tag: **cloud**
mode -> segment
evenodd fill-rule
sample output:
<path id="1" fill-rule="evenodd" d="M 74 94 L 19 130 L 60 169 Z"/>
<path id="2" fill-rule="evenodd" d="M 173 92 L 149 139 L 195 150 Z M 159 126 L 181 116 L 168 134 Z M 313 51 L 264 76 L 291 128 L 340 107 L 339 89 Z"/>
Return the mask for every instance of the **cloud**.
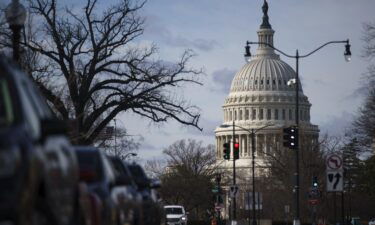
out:
<path id="1" fill-rule="evenodd" d="M 329 116 L 329 117 L 325 122 L 320 125 L 319 126 L 321 131 L 320 132 L 321 135 L 327 133 L 332 136 L 340 136 L 344 135 L 347 129 L 349 129 L 353 120 L 354 115 L 345 111 L 340 115 L 336 116 Z"/>
<path id="2" fill-rule="evenodd" d="M 197 49 L 203 51 L 210 51 L 214 49 L 218 44 L 215 40 L 208 40 L 199 38 L 199 39 L 190 40 L 186 38 L 179 36 L 175 37 L 171 35 L 167 37 L 165 37 L 165 43 L 173 47 L 182 47 L 186 48 Z"/>
<path id="3" fill-rule="evenodd" d="M 235 74 L 237 71 L 237 70 L 225 68 L 222 69 L 218 70 L 217 70 L 212 73 L 213 85 L 212 90 L 221 92 L 225 93 L 229 93 L 230 87 Z"/>
<path id="4" fill-rule="evenodd" d="M 150 35 L 158 38 L 164 43 L 172 47 L 180 47 L 203 51 L 207 52 L 213 50 L 218 44 L 217 40 L 212 40 L 200 38 L 189 39 L 180 35 L 176 35 L 169 30 L 163 23 L 159 17 L 150 14 L 147 18 L 147 27 L 146 32 Z"/>

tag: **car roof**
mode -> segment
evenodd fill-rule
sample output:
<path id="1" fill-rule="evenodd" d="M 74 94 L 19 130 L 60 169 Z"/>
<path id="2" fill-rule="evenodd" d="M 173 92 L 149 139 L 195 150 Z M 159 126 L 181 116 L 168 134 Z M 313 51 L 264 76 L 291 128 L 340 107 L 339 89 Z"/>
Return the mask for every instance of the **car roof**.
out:
<path id="1" fill-rule="evenodd" d="M 185 208 L 183 206 L 179 205 L 165 205 L 164 208 Z"/>
<path id="2" fill-rule="evenodd" d="M 82 152 L 95 152 L 99 151 L 99 149 L 93 146 L 92 146 L 76 145 L 72 147 L 74 148 L 74 150 Z"/>

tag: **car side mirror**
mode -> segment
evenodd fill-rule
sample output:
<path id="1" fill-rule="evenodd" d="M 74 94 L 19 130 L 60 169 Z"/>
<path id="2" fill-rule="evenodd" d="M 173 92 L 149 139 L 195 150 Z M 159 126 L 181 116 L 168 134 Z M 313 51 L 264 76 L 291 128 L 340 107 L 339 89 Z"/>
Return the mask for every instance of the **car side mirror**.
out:
<path id="1" fill-rule="evenodd" d="M 48 136 L 48 135 L 65 134 L 67 133 L 67 126 L 65 122 L 57 119 L 46 119 L 41 121 L 41 130 L 42 138 L 44 138 Z"/>

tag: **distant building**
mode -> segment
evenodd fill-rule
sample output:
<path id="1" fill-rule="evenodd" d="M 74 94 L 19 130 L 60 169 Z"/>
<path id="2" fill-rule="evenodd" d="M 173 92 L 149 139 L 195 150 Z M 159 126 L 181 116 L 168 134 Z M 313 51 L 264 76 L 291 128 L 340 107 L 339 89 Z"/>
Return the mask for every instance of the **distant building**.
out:
<path id="1" fill-rule="evenodd" d="M 232 173 L 233 155 L 229 161 L 223 159 L 223 143 L 232 143 L 233 137 L 233 120 L 236 126 L 240 126 L 248 130 L 235 127 L 235 139 L 240 145 L 240 155 L 238 160 L 236 160 L 236 168 L 237 174 L 245 176 L 247 185 L 251 180 L 251 134 L 248 132 L 252 129 L 258 129 L 267 125 L 272 124 L 272 125 L 258 131 L 255 135 L 256 177 L 267 176 L 267 162 L 265 159 L 265 154 L 271 154 L 276 149 L 283 149 L 283 143 L 282 128 L 294 125 L 295 121 L 296 90 L 294 85 L 288 86 L 288 81 L 295 78 L 295 71 L 288 64 L 281 60 L 279 55 L 271 48 L 264 44 L 260 44 L 256 52 L 251 58 L 235 75 L 232 81 L 230 92 L 223 105 L 223 125 L 230 126 L 225 128 L 219 126 L 215 129 L 216 143 L 216 152 L 217 162 L 222 169 Z M 307 97 L 304 94 L 300 83 L 299 98 L 299 110 L 300 128 L 308 141 L 317 143 L 319 135 L 319 130 L 317 125 L 310 124 L 310 111 L 311 105 Z M 267 16 L 268 6 L 266 2 L 263 6 L 263 21 L 257 33 L 259 42 L 265 42 L 273 46 L 274 35 L 275 31 L 272 28 Z M 241 179 L 237 182 L 241 187 Z M 250 186 L 245 189 L 252 188 Z"/>

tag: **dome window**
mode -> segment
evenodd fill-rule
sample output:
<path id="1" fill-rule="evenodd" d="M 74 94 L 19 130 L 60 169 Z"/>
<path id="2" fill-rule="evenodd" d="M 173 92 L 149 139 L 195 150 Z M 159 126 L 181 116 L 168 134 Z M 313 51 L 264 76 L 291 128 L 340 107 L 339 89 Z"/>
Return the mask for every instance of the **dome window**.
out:
<path id="1" fill-rule="evenodd" d="M 285 120 L 286 118 L 286 114 L 285 109 L 282 109 L 282 120 Z"/>
<path id="2" fill-rule="evenodd" d="M 259 112 L 259 120 L 263 120 L 263 109 L 260 109 Z"/>
<path id="3" fill-rule="evenodd" d="M 271 109 L 267 109 L 267 120 L 271 120 Z"/>
<path id="4" fill-rule="evenodd" d="M 270 84 L 269 79 L 267 79 L 266 84 L 269 85 Z"/>
<path id="5" fill-rule="evenodd" d="M 264 82 L 262 78 L 260 81 L 261 86 L 262 85 L 263 85 Z"/>
<path id="6" fill-rule="evenodd" d="M 274 119 L 277 120 L 279 119 L 279 113 L 278 109 L 275 109 L 275 112 Z"/>
<path id="7" fill-rule="evenodd" d="M 289 109 L 289 120 L 293 120 L 293 116 L 292 111 L 293 110 Z"/>
<path id="8" fill-rule="evenodd" d="M 253 109 L 252 112 L 252 120 L 255 120 L 256 118 L 256 109 Z"/>
<path id="9" fill-rule="evenodd" d="M 276 82 L 274 78 L 273 81 L 273 85 L 276 85 Z"/>
<path id="10" fill-rule="evenodd" d="M 257 85 L 258 84 L 258 80 L 255 80 L 255 85 Z"/>
<path id="11" fill-rule="evenodd" d="M 279 85 L 281 85 L 281 80 L 279 78 L 278 82 L 279 80 Z"/>

